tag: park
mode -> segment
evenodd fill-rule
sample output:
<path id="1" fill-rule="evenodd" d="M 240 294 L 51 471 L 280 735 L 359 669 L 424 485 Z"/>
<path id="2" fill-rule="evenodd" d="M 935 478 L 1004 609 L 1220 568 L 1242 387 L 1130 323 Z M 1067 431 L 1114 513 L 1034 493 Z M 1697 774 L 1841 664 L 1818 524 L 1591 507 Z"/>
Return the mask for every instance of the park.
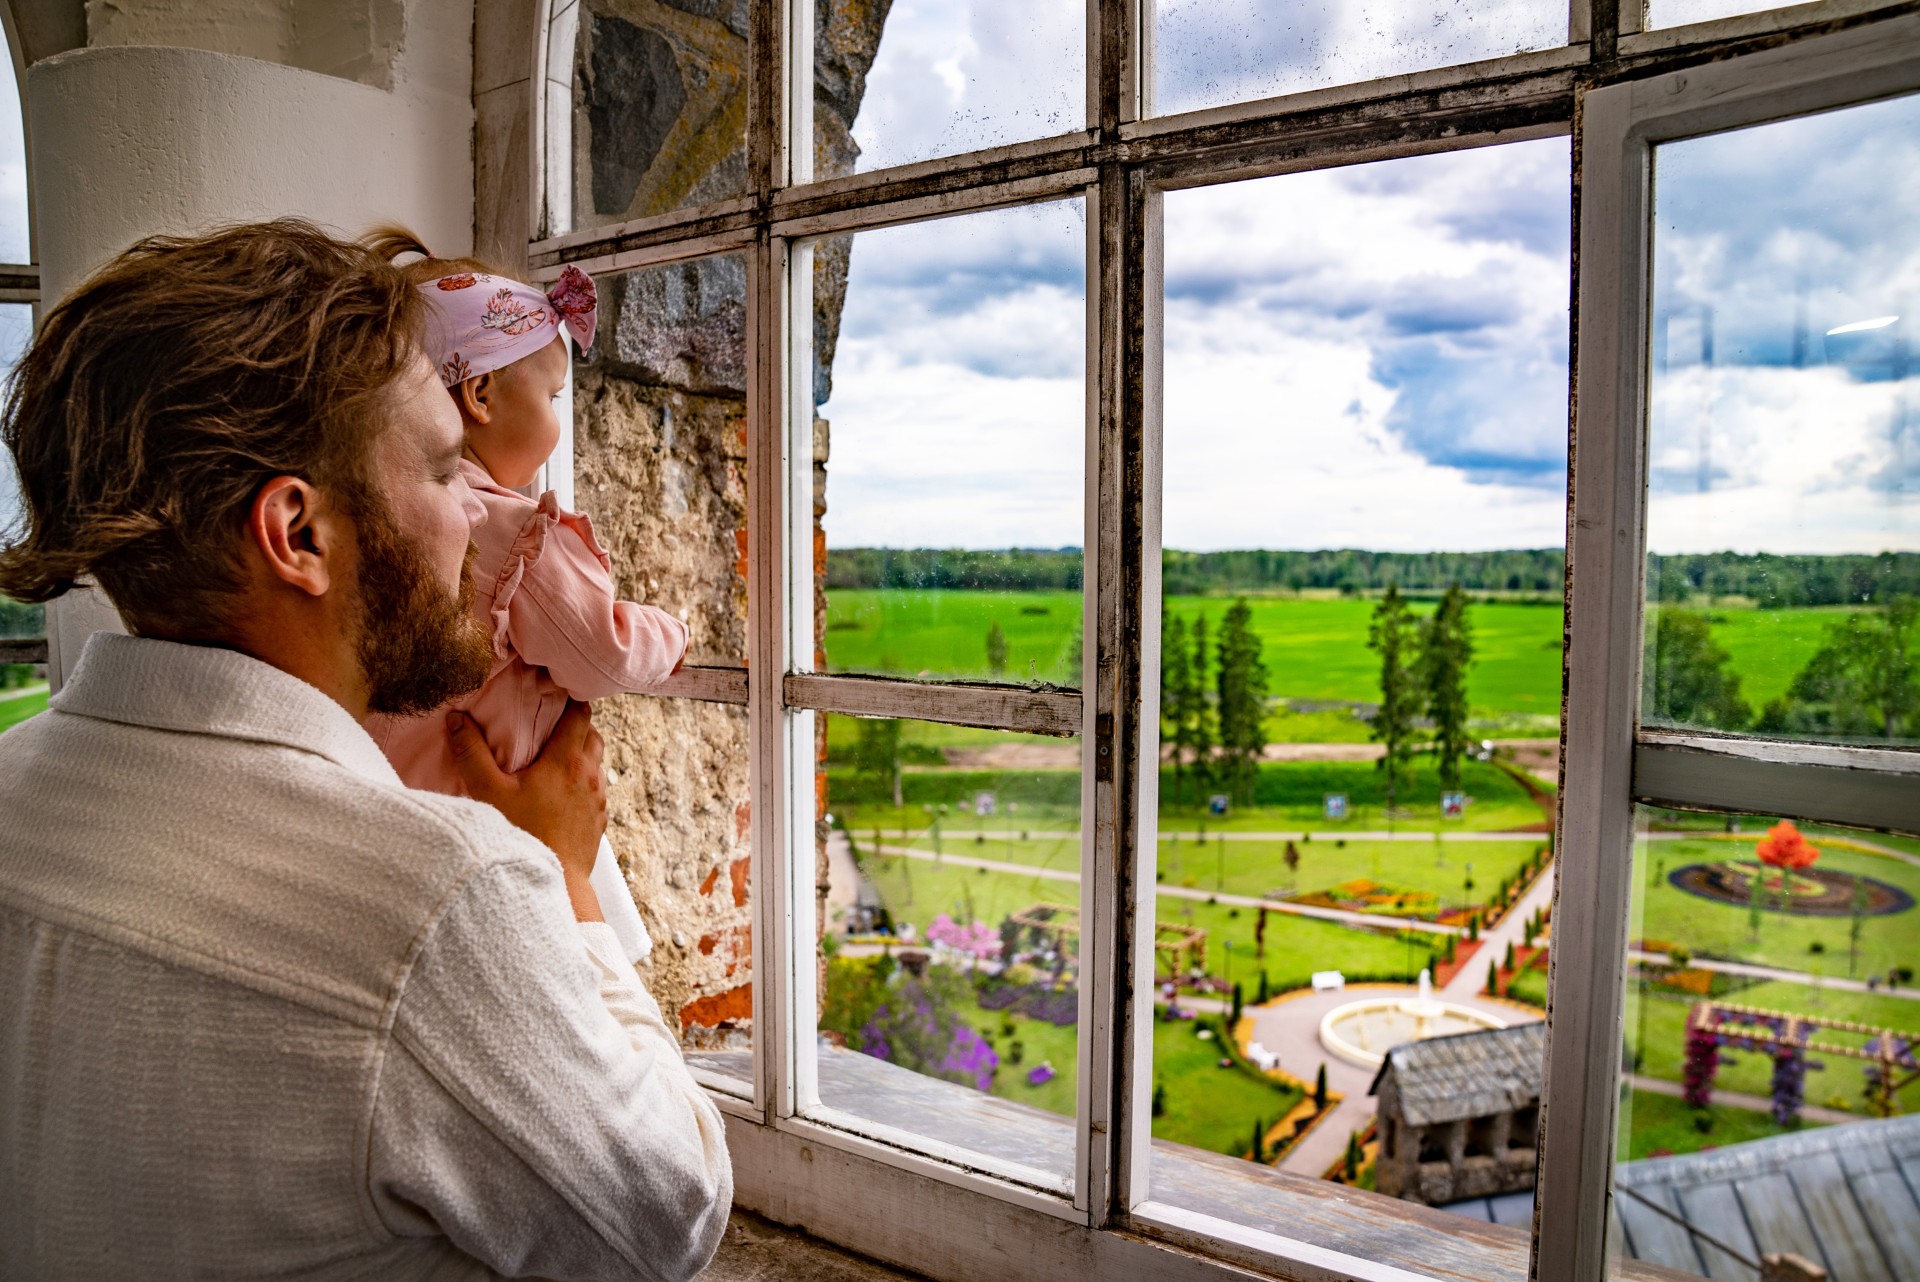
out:
<path id="1" fill-rule="evenodd" d="M 1559 600 L 1509 595 L 1472 601 L 1471 752 L 1446 781 L 1431 749 L 1416 743 L 1390 782 L 1373 732 L 1382 701 L 1380 656 L 1367 642 L 1380 594 L 1307 592 L 1250 599 L 1245 616 L 1270 683 L 1261 698 L 1261 747 L 1238 774 L 1195 780 L 1177 748 L 1163 759 L 1157 844 L 1154 1136 L 1370 1187 L 1375 1150 L 1370 1080 L 1314 1036 L 1318 1019 L 1345 1000 L 1406 1001 L 1426 971 L 1437 998 L 1506 1026 L 1543 1017 L 1551 943 L 1553 789 L 1562 619 Z M 1920 841 L 1813 826 L 1795 836 L 1812 860 L 1776 870 L 1760 852 L 1776 820 L 1647 812 L 1638 846 L 1623 1058 L 1622 1159 L 1678 1154 L 1920 1106 L 1910 1062 L 1920 991 L 1908 987 L 1920 950 L 1910 914 L 1920 890 Z M 836 716 L 828 728 L 828 795 L 836 841 L 845 841 L 879 915 L 830 945 L 829 992 L 882 992 L 899 957 L 924 952 L 914 994 L 978 1037 L 970 1084 L 1064 1116 L 1074 1108 L 1076 932 L 1009 925 L 1040 914 L 1059 924 L 1077 919 L 1081 866 L 1077 743 L 915 722 L 896 723 L 897 749 L 881 764 L 860 721 Z M 930 679 L 1004 679 L 1069 685 L 1080 654 L 1078 592 L 847 588 L 829 593 L 828 666 Z M 1725 600 L 1706 610 L 1715 665 L 1735 676 L 1752 708 L 1783 698 L 1851 613 L 1830 604 L 1771 609 Z M 1188 636 L 1203 616 L 1217 640 L 1229 600 L 1194 595 L 1167 599 L 1168 632 Z M 970 952 L 928 940 L 935 919 L 970 927 L 993 943 Z M 830 997 L 822 1028 L 858 1050 L 876 1024 L 853 1025 Z M 1700 1087 L 1701 1027 L 1716 1028 L 1713 1080 Z M 1432 615 L 1434 600 L 1412 599 L 1409 637 Z M 1785 1109 L 1775 1078 L 1798 1074 L 1804 1086 Z M 1798 1051 L 1765 1040 L 1774 1026 L 1797 1028 Z M 908 1066 L 959 1080 L 923 1053 Z M 1339 972 L 1340 992 L 1315 989 L 1326 972 Z"/>

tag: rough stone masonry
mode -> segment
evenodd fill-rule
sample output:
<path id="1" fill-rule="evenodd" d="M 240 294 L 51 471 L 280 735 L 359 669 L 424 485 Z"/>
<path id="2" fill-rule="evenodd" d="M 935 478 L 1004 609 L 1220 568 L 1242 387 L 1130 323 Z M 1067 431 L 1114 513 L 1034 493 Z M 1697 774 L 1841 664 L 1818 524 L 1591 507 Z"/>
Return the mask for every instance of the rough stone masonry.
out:
<path id="1" fill-rule="evenodd" d="M 691 629 L 690 662 L 739 666 L 746 656 L 746 539 L 745 260 L 736 253 L 629 273 L 603 281 L 602 339 L 576 371 L 576 496 L 612 557 L 618 591 L 683 615 Z M 751 1017 L 752 953 L 748 859 L 751 826 L 746 709 L 692 700 L 632 696 L 603 701 L 595 716 L 607 744 L 610 836 L 657 946 L 645 976 L 665 1010 L 678 1010 L 689 1047 L 744 1047 Z M 586 228 L 745 193 L 747 0 L 584 0 L 575 65 L 574 226 Z M 891 0 L 824 0 L 816 6 L 816 175 L 827 178 L 852 172 L 859 151 L 850 134 Z M 815 258 L 815 401 L 827 400 L 847 276 L 849 239 L 821 242 Z M 822 549 L 828 425 L 815 419 L 815 548 Z M 816 636 L 824 634 L 823 556 L 816 556 Z M 822 832 L 818 884 L 827 882 Z M 824 773 L 816 775 L 824 814 Z"/>

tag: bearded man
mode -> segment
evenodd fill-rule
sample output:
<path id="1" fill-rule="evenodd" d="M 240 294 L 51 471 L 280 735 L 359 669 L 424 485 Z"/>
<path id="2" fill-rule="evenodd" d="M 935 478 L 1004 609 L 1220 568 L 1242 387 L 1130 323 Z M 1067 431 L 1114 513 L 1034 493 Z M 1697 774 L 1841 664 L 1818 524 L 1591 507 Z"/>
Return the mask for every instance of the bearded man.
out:
<path id="1" fill-rule="evenodd" d="M 503 775 L 470 725 L 450 725 L 472 800 L 406 790 L 359 723 L 370 712 L 422 714 L 481 684 L 491 663 L 490 640 L 470 616 L 465 563 L 482 509 L 461 478 L 462 422 L 416 340 L 424 307 L 414 288 L 382 259 L 305 223 L 285 221 L 136 245 L 53 309 L 16 376 L 0 427 L 20 474 L 28 516 L 0 557 L 0 593 L 42 602 L 91 579 L 111 598 L 132 635 L 96 634 L 49 712 L 0 736 L 0 1277 L 684 1278 L 704 1268 L 726 1223 L 732 1185 L 720 1114 L 685 1069 L 675 1038 L 602 921 L 588 878 L 606 816 L 597 739 L 584 707 L 570 709 L 540 760 L 519 776 Z"/>

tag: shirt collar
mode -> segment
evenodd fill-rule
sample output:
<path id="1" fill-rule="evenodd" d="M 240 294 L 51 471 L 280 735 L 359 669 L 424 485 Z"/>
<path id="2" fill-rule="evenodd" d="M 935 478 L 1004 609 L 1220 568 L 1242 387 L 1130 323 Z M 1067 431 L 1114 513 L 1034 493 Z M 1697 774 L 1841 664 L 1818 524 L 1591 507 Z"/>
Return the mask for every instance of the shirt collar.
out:
<path id="1" fill-rule="evenodd" d="M 399 784 L 398 776 L 371 737 L 340 704 L 309 683 L 238 651 L 98 631 L 89 637 L 71 676 L 50 706 L 59 712 L 168 731 L 210 735 L 291 747 L 316 754 L 372 781 Z"/>

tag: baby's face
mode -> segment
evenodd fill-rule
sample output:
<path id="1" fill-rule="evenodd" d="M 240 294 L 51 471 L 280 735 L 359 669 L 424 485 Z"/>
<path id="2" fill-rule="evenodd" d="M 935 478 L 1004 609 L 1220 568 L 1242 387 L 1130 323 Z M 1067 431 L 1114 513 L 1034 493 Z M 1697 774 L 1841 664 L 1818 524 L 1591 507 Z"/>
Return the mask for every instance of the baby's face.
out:
<path id="1" fill-rule="evenodd" d="M 469 422 L 470 446 L 496 482 L 509 488 L 529 484 L 556 448 L 561 434 L 554 401 L 566 383 L 567 352 L 564 340 L 558 337 L 544 348 L 494 373 L 485 392 L 487 413 L 485 421 Z"/>

